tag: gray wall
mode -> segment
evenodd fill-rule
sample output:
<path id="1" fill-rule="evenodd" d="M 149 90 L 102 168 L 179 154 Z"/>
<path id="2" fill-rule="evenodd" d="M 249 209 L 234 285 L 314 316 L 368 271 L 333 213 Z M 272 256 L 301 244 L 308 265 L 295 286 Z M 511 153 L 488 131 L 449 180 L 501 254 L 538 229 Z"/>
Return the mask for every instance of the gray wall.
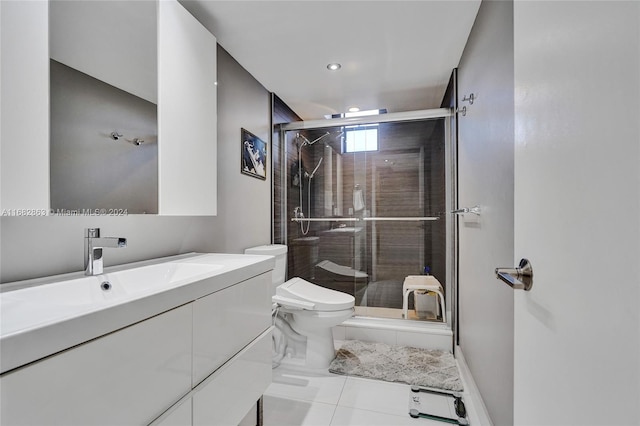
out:
<path id="1" fill-rule="evenodd" d="M 270 243 L 270 180 L 263 181 L 240 174 L 240 127 L 246 128 L 268 142 L 270 113 L 268 91 L 262 86 L 223 50 L 218 49 L 218 217 L 167 217 L 152 215 L 131 215 L 119 217 L 97 216 L 45 217 L 1 217 L 0 222 L 0 283 L 83 270 L 83 230 L 87 227 L 101 227 L 104 236 L 120 236 L 128 238 L 128 247 L 124 249 L 105 249 L 105 266 L 113 265 L 194 251 L 209 252 L 240 252 L 248 246 Z"/>
<path id="2" fill-rule="evenodd" d="M 494 277 L 494 268 L 513 264 L 514 246 L 514 99 L 513 1 L 489 1 L 482 2 L 458 68 L 458 103 L 467 108 L 466 116 L 458 115 L 458 198 L 460 207 L 469 207 L 479 204 L 482 208 L 482 216 L 465 215 L 459 219 L 459 344 L 495 425 L 513 425 L 513 399 L 514 291 Z M 460 99 L 473 93 L 477 98 L 472 105 Z"/>
<path id="3" fill-rule="evenodd" d="M 268 244 L 271 240 L 271 147 L 269 143 L 271 132 L 270 93 L 238 64 L 226 51 L 218 46 L 218 171 L 218 209 L 221 231 L 219 243 L 229 252 L 239 253 L 248 247 L 263 244 Z M 240 173 L 241 139 L 241 128 L 244 128 L 269 144 L 267 164 L 267 179 L 263 180 Z"/>

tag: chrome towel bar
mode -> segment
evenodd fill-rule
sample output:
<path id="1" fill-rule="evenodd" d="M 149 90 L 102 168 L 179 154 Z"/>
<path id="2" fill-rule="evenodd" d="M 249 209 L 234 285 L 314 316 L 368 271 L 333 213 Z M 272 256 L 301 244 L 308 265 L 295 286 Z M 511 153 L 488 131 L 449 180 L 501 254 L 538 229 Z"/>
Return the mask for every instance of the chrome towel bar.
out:
<path id="1" fill-rule="evenodd" d="M 439 217 L 366 217 L 361 220 L 368 221 L 432 221 L 439 220 Z"/>
<path id="2" fill-rule="evenodd" d="M 371 221 L 432 221 L 439 220 L 439 217 L 367 217 L 363 218 L 345 217 L 310 218 L 298 218 L 294 217 L 290 219 L 293 222 L 322 222 L 326 221 L 341 222 L 348 222 Z"/>

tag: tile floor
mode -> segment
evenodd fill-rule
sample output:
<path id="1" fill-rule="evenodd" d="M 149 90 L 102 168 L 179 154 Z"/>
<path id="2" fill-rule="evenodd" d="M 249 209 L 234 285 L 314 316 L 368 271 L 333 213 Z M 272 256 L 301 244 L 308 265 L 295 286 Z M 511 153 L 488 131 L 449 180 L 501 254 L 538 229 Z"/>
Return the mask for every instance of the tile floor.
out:
<path id="1" fill-rule="evenodd" d="M 273 370 L 273 382 L 264 394 L 264 426 L 402 426 L 441 426 L 447 423 L 424 419 L 415 419 L 408 416 L 409 400 L 411 392 L 409 385 L 332 374 L 325 371 L 313 371 L 285 366 L 281 366 Z M 438 414 L 454 416 L 450 408 L 449 398 L 428 396 L 430 405 Z M 463 396 L 471 425 L 480 425 L 472 408 L 468 402 L 469 398 L 463 392 Z"/>

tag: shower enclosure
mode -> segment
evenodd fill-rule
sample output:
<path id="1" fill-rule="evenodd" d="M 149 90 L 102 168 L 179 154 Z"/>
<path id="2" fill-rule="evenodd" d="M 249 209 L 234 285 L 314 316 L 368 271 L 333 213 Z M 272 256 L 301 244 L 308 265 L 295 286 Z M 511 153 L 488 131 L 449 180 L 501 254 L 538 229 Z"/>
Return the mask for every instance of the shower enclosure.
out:
<path id="1" fill-rule="evenodd" d="M 280 164 L 273 164 L 280 169 L 281 192 L 274 219 L 278 222 L 274 240 L 288 244 L 288 278 L 298 276 L 319 285 L 351 294 L 356 298 L 356 316 L 403 319 L 403 282 L 408 275 L 432 274 L 442 285 L 447 307 L 450 306 L 451 258 L 451 200 L 451 151 L 448 134 L 449 109 L 422 111 L 422 117 L 393 117 L 401 114 L 373 116 L 352 121 L 344 119 L 289 123 L 280 126 Z M 407 320 L 442 321 L 443 315 L 433 293 L 418 290 L 409 295 Z"/>

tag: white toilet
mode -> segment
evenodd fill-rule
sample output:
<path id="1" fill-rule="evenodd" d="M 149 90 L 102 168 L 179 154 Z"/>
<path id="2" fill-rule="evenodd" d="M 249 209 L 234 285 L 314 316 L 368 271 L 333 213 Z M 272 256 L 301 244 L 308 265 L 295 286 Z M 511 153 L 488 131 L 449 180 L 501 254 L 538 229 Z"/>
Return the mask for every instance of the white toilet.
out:
<path id="1" fill-rule="evenodd" d="M 272 280 L 273 287 L 272 298 L 276 312 L 276 323 L 282 334 L 279 338 L 278 350 L 283 360 L 295 358 L 296 352 L 304 352 L 303 360 L 298 363 L 311 368 L 327 368 L 335 356 L 335 349 L 333 341 L 332 327 L 340 324 L 353 315 L 355 299 L 351 295 L 319 286 L 297 277 L 284 282 L 286 274 L 286 267 L 287 245 L 265 245 L 246 249 L 245 254 L 273 255 L 276 259 L 276 265 L 273 271 Z"/>

